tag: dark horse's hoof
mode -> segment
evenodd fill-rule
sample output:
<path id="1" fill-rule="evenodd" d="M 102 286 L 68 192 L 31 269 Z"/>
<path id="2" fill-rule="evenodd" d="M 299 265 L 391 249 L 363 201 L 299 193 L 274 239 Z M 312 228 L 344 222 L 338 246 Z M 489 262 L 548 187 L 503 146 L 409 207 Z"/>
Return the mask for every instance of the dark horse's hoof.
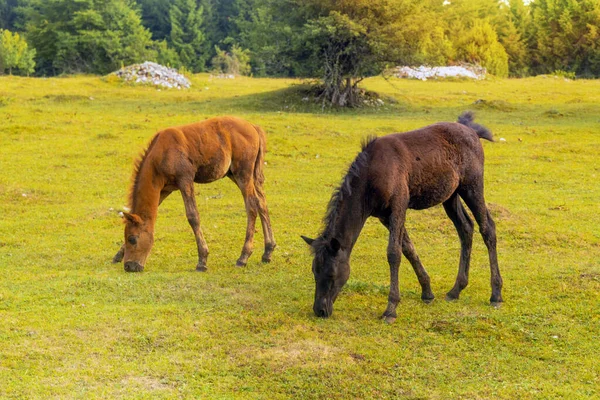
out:
<path id="1" fill-rule="evenodd" d="M 262 258 L 262 262 L 265 263 L 270 263 L 271 261 L 270 255 L 268 256 L 264 256 L 263 254 Z"/>
<path id="2" fill-rule="evenodd" d="M 236 263 L 236 267 L 245 267 L 246 265 L 247 264 L 243 262 L 238 260 Z"/>
<path id="3" fill-rule="evenodd" d="M 503 303 L 502 301 L 492 301 L 490 302 L 490 306 L 491 306 L 497 309 L 501 308 L 501 307 Z"/>
<path id="4" fill-rule="evenodd" d="M 209 269 L 204 265 L 199 264 L 197 265 L 195 270 L 198 272 L 205 272 Z"/>
<path id="5" fill-rule="evenodd" d="M 451 295 L 453 294 L 448 293 L 447 295 L 446 293 L 445 300 L 447 301 L 451 301 L 449 302 L 455 301 L 459 299 L 459 296 Z"/>
<path id="6" fill-rule="evenodd" d="M 422 299 L 423 303 L 427 304 L 431 304 L 434 300 L 436 298 L 432 297 L 427 297 L 423 298 L 422 296 Z"/>

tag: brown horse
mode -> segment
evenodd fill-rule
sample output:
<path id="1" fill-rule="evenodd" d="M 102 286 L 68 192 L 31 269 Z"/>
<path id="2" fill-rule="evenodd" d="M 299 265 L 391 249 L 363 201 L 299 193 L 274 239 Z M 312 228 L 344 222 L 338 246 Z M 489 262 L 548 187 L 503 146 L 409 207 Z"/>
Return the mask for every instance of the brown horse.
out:
<path id="1" fill-rule="evenodd" d="M 261 261 L 270 262 L 272 252 L 276 246 L 270 222 L 263 185 L 264 180 L 263 169 L 265 149 L 265 132 L 259 127 L 236 117 L 217 117 L 193 124 L 165 129 L 154 136 L 145 152 L 141 156 L 135 167 L 133 183 L 129 197 L 130 213 L 123 213 L 125 225 L 125 243 L 113 259 L 114 264 L 124 260 L 125 271 L 138 272 L 143 270 L 145 262 L 153 244 L 154 228 L 159 204 L 173 191 L 180 190 L 184 201 L 187 219 L 195 235 L 199 259 L 195 270 L 206 271 L 208 248 L 201 230 L 194 192 L 194 183 L 207 183 L 227 177 L 234 181 L 242 192 L 247 212 L 247 226 L 245 242 L 236 266 L 244 266 L 252 252 L 256 217 L 260 216 L 266 247 Z"/>
<path id="2" fill-rule="evenodd" d="M 417 255 L 404 226 L 407 208 L 420 210 L 442 203 L 447 214 L 454 224 L 461 242 L 461 252 L 458 275 L 454 286 L 447 294 L 447 299 L 458 299 L 460 293 L 467 285 L 474 225 L 460 201 L 461 197 L 474 215 L 489 253 L 492 293 L 490 301 L 494 306 L 502 302 L 501 290 L 502 282 L 497 262 L 495 225 L 485 203 L 483 191 L 484 183 L 483 175 L 484 155 L 479 138 L 493 141 L 490 131 L 474 122 L 472 112 L 462 113 L 457 123 L 439 123 L 413 131 L 368 139 L 355 159 L 341 185 L 332 195 L 324 221 L 326 227 L 317 239 L 302 238 L 312 247 L 314 255 L 312 267 L 316 285 L 313 310 L 318 317 L 329 317 L 333 310 L 333 304 L 350 275 L 349 259 L 354 245 L 368 216 L 376 216 L 389 231 L 387 257 L 390 268 L 390 288 L 387 307 L 382 317 L 389 323 L 396 319 L 396 308 L 399 302 L 398 271 L 402 253 L 409 260 L 417 276 L 422 289 L 422 301 L 429 302 L 434 299 L 429 277 Z"/>

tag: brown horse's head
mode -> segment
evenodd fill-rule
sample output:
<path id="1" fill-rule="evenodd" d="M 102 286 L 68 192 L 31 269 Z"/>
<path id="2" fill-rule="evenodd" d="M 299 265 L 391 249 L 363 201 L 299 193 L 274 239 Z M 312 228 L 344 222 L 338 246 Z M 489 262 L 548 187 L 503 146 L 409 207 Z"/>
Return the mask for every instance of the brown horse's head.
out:
<path id="1" fill-rule="evenodd" d="M 315 280 L 316 286 L 313 310 L 318 317 L 329 317 L 333 311 L 333 305 L 340 291 L 347 281 L 350 275 L 349 254 L 341 245 L 337 239 L 323 239 L 325 238 L 312 239 L 302 236 L 306 243 L 310 245 L 313 251 L 314 255 L 312 266 L 312 270 Z"/>
<path id="2" fill-rule="evenodd" d="M 153 245 L 154 240 L 153 235 L 153 227 L 151 223 L 143 220 L 140 216 L 135 214 L 123 213 L 125 225 L 124 235 L 125 239 L 124 266 L 125 271 L 130 272 L 139 272 L 143 271 L 144 265 L 147 258 Z"/>

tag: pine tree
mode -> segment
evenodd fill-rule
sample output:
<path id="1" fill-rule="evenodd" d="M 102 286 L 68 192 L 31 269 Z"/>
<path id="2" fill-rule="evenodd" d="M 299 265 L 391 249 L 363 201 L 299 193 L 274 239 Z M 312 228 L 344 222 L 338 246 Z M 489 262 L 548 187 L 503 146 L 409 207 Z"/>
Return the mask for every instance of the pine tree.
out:
<path id="1" fill-rule="evenodd" d="M 199 72 L 204 70 L 206 62 L 210 54 L 203 30 L 203 7 L 198 5 L 196 0 L 175 0 L 170 10 L 171 29 L 170 40 L 171 45 L 178 53 L 182 64 L 193 72 Z"/>

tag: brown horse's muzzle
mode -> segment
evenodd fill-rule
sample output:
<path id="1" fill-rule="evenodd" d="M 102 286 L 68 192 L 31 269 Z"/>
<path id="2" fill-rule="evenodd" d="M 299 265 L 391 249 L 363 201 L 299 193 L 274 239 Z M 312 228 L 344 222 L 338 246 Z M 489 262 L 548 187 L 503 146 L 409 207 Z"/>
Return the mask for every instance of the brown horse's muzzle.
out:
<path id="1" fill-rule="evenodd" d="M 126 272 L 142 272 L 144 268 L 144 266 L 139 263 L 135 261 L 128 261 L 124 263 L 124 268 Z"/>

